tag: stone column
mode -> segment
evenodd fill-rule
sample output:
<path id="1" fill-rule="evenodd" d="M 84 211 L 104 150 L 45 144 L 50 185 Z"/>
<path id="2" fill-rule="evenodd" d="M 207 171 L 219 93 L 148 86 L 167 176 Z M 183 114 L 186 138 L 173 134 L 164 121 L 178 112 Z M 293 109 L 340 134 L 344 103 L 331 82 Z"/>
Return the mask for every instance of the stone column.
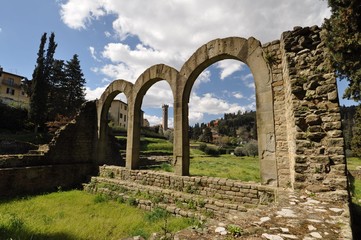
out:
<path id="1" fill-rule="evenodd" d="M 163 112 L 162 118 L 163 124 L 162 123 L 163 131 L 166 131 L 168 128 L 168 108 L 169 106 L 165 104 L 162 106 Z"/>
<path id="2" fill-rule="evenodd" d="M 128 125 L 127 138 L 126 159 L 126 168 L 131 169 L 135 169 L 139 168 L 140 138 L 140 130 L 141 126 L 140 119 L 140 107 L 136 107 L 133 101 L 129 101 L 131 102 L 128 102 Z"/>
<path id="3" fill-rule="evenodd" d="M 173 163 L 176 175 L 187 176 L 189 175 L 189 167 L 190 163 L 189 158 L 189 141 L 188 130 L 189 126 L 188 119 L 188 102 L 179 101 L 174 103 L 174 133 L 173 156 Z"/>

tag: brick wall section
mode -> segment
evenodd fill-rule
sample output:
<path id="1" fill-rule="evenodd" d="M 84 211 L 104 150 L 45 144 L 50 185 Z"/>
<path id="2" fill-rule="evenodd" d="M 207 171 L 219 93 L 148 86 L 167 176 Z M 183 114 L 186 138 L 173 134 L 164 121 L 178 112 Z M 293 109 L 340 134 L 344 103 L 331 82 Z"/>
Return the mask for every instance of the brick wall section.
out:
<path id="1" fill-rule="evenodd" d="M 289 157 L 291 170 L 294 174 L 294 179 L 292 183 L 295 189 L 307 189 L 314 192 L 327 192 L 336 196 L 335 191 L 341 195 L 346 196 L 347 184 L 346 180 L 344 146 L 341 125 L 341 120 L 335 75 L 328 62 L 327 50 L 321 40 L 322 34 L 320 27 L 315 26 L 306 28 L 296 27 L 291 31 L 282 33 L 281 44 L 286 102 L 286 110 Z"/>

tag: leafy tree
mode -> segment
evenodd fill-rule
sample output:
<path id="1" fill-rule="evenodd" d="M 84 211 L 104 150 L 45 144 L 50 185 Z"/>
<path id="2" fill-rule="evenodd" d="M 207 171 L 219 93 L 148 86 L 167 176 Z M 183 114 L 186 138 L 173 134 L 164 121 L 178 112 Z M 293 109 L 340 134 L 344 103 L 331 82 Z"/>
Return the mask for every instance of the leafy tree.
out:
<path id="1" fill-rule="evenodd" d="M 66 109 L 68 114 L 71 115 L 75 115 L 77 111 L 80 107 L 85 101 L 85 90 L 84 92 L 85 80 L 80 66 L 80 62 L 76 53 L 71 60 L 66 62 L 65 66 L 66 84 L 67 94 L 68 94 L 66 99 L 68 104 Z"/>
<path id="2" fill-rule="evenodd" d="M 200 135 L 199 140 L 203 142 L 210 143 L 213 141 L 212 133 L 210 128 L 209 127 L 205 127 L 202 134 Z"/>
<path id="3" fill-rule="evenodd" d="M 244 151 L 246 152 L 248 156 L 252 156 L 254 157 L 258 155 L 258 142 L 256 140 L 252 140 L 247 143 L 246 143 L 244 147 Z"/>
<path id="4" fill-rule="evenodd" d="M 331 15 L 330 19 L 326 19 L 323 26 L 326 30 L 326 44 L 332 57 L 331 58 L 331 62 L 336 71 L 337 76 L 343 79 L 347 79 L 349 83 L 344 93 L 344 97 L 356 101 L 361 101 L 361 31 L 361 5 L 359 0 L 328 0 L 329 7 L 331 7 Z M 351 141 L 351 148 L 355 154 L 360 154 L 361 148 L 361 139 L 360 137 L 361 121 L 357 120 L 354 127 L 352 140 Z M 359 117 L 361 116 L 359 111 L 360 105 L 357 111 Z"/>
<path id="5" fill-rule="evenodd" d="M 348 79 L 349 84 L 343 96 L 356 101 L 361 100 L 361 35 L 361 5 L 359 0 L 327 0 L 332 13 L 330 19 L 326 19 L 323 26 L 326 30 L 326 44 L 331 54 L 331 61 L 337 72 L 338 77 Z"/>

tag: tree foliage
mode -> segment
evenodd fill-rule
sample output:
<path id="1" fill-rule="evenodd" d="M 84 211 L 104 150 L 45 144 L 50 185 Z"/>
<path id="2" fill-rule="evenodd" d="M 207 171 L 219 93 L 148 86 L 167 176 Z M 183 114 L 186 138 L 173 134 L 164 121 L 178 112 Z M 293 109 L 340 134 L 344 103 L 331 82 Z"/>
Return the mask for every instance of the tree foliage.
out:
<path id="1" fill-rule="evenodd" d="M 47 52 L 45 57 L 45 46 L 47 39 L 47 35 L 48 34 L 44 33 L 41 38 L 36 65 L 33 73 L 32 88 L 32 93 L 30 103 L 30 120 L 34 123 L 36 132 L 39 126 L 41 127 L 44 126 L 47 116 L 47 109 L 48 87 L 48 83 L 50 70 L 52 65 L 53 57 L 55 51 L 56 45 L 54 41 L 54 34 L 51 35 L 49 44 Z"/>
<path id="2" fill-rule="evenodd" d="M 361 101 L 361 21 L 361 5 L 360 0 L 328 0 L 329 7 L 331 7 L 331 15 L 330 19 L 326 19 L 323 26 L 326 30 L 326 44 L 331 54 L 331 61 L 337 72 L 338 77 L 345 78 L 349 81 L 348 87 L 344 93 L 344 97 L 357 101 Z"/>
<path id="3" fill-rule="evenodd" d="M 85 94 L 84 90 L 85 80 L 80 66 L 80 62 L 77 54 L 74 54 L 72 59 L 64 63 L 64 60 L 58 60 L 54 58 L 55 51 L 57 46 L 55 42 L 55 34 L 51 33 L 47 50 L 48 51 L 44 51 L 47 39 L 47 35 L 45 32 L 41 38 L 36 65 L 34 70 L 32 83 L 30 109 L 30 120 L 34 123 L 36 127 L 45 125 L 45 122 L 53 121 L 60 115 L 67 117 L 73 117 L 82 104 L 85 102 Z"/>
<path id="4" fill-rule="evenodd" d="M 65 67 L 66 82 L 67 94 L 67 102 L 68 104 L 66 109 L 68 113 L 73 114 L 77 113 L 76 112 L 85 101 L 85 94 L 84 90 L 85 86 L 85 80 L 80 66 L 80 62 L 77 54 L 74 54 L 72 59 L 71 60 L 66 62 Z"/>
<path id="5" fill-rule="evenodd" d="M 351 147 L 352 151 L 355 156 L 361 157 L 361 106 L 360 104 L 357 108 L 355 118 L 355 124 L 353 128 L 353 137 L 351 143 Z"/>

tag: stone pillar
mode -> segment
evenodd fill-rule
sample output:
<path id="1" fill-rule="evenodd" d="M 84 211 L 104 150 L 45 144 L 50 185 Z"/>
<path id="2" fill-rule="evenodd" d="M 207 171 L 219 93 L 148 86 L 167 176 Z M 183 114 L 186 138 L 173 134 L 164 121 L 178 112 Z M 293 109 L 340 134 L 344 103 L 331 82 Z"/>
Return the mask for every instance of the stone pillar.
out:
<path id="1" fill-rule="evenodd" d="M 189 154 L 189 143 L 188 130 L 189 126 L 188 121 L 188 102 L 174 102 L 174 132 L 173 155 L 173 163 L 176 175 L 187 176 L 189 175 L 189 167 L 190 163 Z"/>
<path id="2" fill-rule="evenodd" d="M 163 112 L 162 118 L 163 124 L 162 122 L 163 131 L 166 131 L 168 128 L 168 108 L 169 106 L 165 104 L 162 106 Z"/>
<path id="3" fill-rule="evenodd" d="M 140 112 L 140 107 L 137 108 L 134 103 L 135 102 L 128 102 L 128 109 L 129 107 L 128 114 L 127 146 L 126 151 L 126 168 L 131 169 L 135 169 L 139 168 L 140 138 L 140 131 L 141 125 L 140 120 L 140 116 L 141 110 Z"/>

